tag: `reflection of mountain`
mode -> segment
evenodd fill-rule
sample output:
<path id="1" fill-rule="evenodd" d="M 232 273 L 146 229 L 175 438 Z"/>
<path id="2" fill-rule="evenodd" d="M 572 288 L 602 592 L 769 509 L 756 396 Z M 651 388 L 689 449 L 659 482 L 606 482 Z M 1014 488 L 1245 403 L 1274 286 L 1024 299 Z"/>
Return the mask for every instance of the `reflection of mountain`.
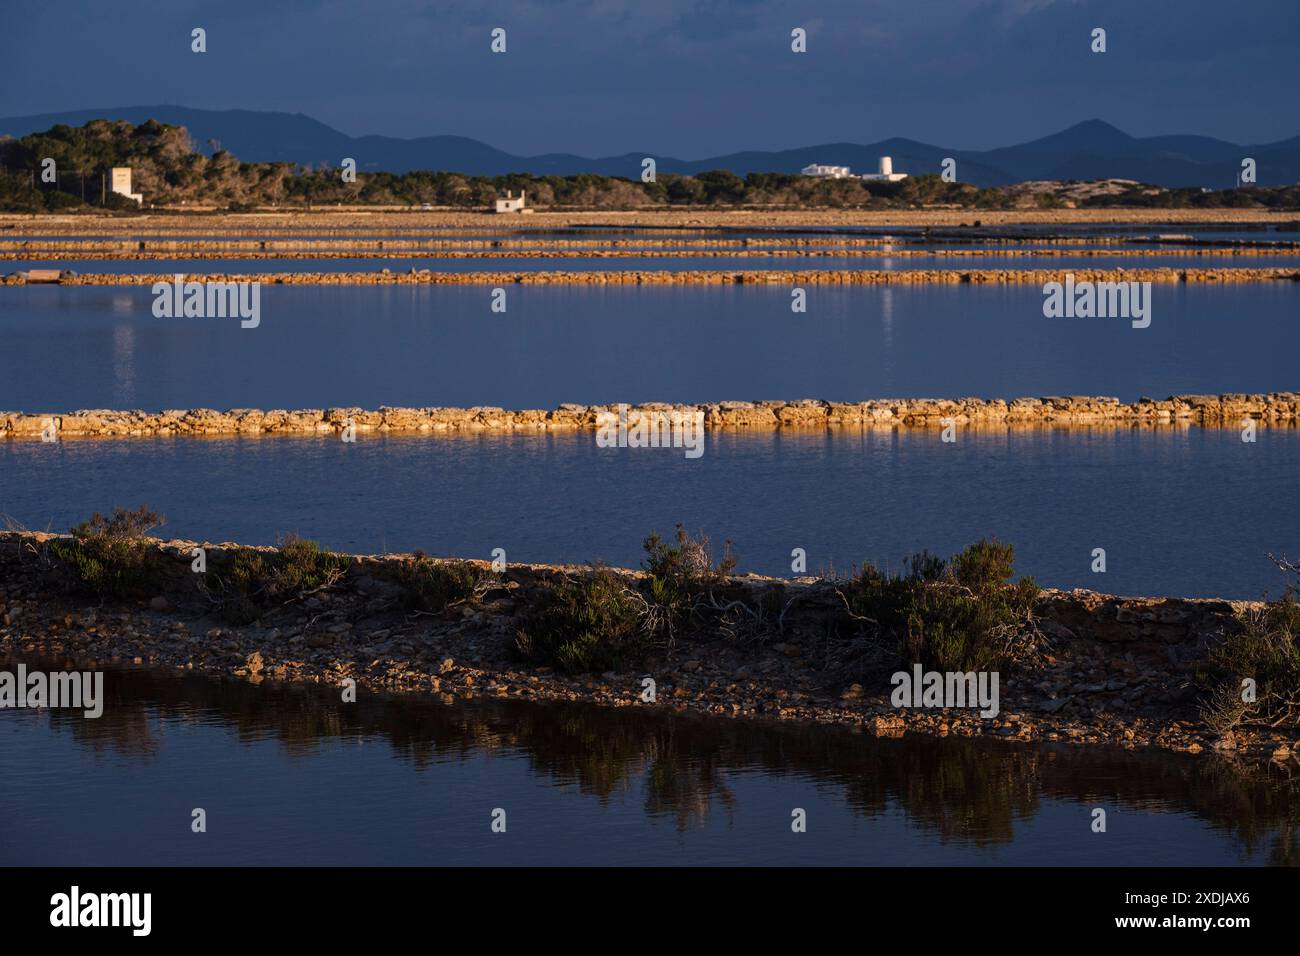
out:
<path id="1" fill-rule="evenodd" d="M 356 157 L 360 171 L 404 172 L 420 169 L 488 176 L 527 172 L 537 175 L 571 175 L 586 173 L 639 179 L 643 157 L 655 156 L 659 172 L 691 175 L 723 168 L 743 177 L 752 172 L 796 173 L 809 164 L 848 165 L 856 172 L 875 171 L 879 156 L 892 155 L 895 170 L 911 173 L 938 172 L 944 157 L 957 159 L 960 180 L 985 187 L 1034 180 L 1127 178 L 1169 187 L 1204 186 L 1219 189 L 1235 186 L 1243 157 L 1256 159 L 1260 185 L 1286 185 L 1300 180 L 1300 136 L 1268 144 L 1239 145 L 1205 136 L 1179 135 L 1136 138 L 1100 120 L 1089 120 L 1033 141 L 980 152 L 892 137 L 866 144 L 838 142 L 774 151 L 747 151 L 698 159 L 673 158 L 650 151 L 592 158 L 566 154 L 515 156 L 472 138 L 445 135 L 405 138 L 373 135 L 352 137 L 303 114 L 244 110 L 206 110 L 162 105 L 81 110 L 0 119 L 0 133 L 19 137 L 60 124 L 79 126 L 94 119 L 125 120 L 138 125 L 150 119 L 187 128 L 198 148 L 211 152 L 210 140 L 247 162 L 276 162 L 336 166 L 345 157 Z"/>
<path id="2" fill-rule="evenodd" d="M 485 752 L 510 752 L 526 757 L 535 772 L 602 800 L 644 783 L 646 814 L 674 818 L 680 828 L 704 818 L 716 807 L 728 813 L 738 801 L 727 780 L 732 772 L 759 770 L 774 775 L 803 775 L 842 793 L 846 803 L 865 818 L 898 806 L 914 825 L 943 839 L 987 846 L 1011 843 L 1016 823 L 1036 814 L 1043 799 L 1189 812 L 1234 835 L 1248 852 L 1269 846 L 1270 863 L 1300 863 L 1294 832 L 1300 824 L 1300 792 L 1273 769 L 1246 770 L 1217 759 L 1146 755 L 1071 746 L 1008 746 L 986 741 L 913 737 L 890 741 L 812 725 L 747 722 L 574 705 L 495 701 L 447 704 L 428 699 L 363 696 L 356 705 L 340 705 L 334 693 L 302 685 L 280 687 L 126 669 L 105 682 L 109 696 L 102 718 L 87 721 L 68 711 L 50 711 L 51 726 L 70 734 L 85 748 L 148 759 L 157 748 L 155 715 L 237 729 L 242 741 L 277 739 L 291 755 L 309 753 L 326 738 L 384 738 L 401 758 L 420 768 Z"/>

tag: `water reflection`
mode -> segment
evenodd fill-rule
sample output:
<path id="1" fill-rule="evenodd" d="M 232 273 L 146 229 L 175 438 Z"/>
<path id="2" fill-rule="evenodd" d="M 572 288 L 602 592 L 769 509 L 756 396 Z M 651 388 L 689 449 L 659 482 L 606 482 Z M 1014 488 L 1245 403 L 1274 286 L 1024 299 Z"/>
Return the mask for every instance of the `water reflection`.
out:
<path id="1" fill-rule="evenodd" d="M 131 408 L 135 401 L 135 327 L 128 323 L 114 325 L 112 332 L 113 342 L 113 370 L 114 380 L 113 393 L 117 408 Z M 117 311 L 118 300 L 114 299 L 114 311 Z"/>
<path id="2" fill-rule="evenodd" d="M 384 741 L 399 764 L 420 774 L 485 756 L 514 756 L 525 760 L 531 776 L 595 799 L 601 806 L 640 792 L 645 817 L 670 820 L 679 832 L 701 827 L 715 818 L 728 819 L 746 804 L 747 782 L 754 774 L 800 781 L 835 794 L 857 818 L 873 820 L 900 810 L 910 827 L 930 841 L 989 850 L 1013 845 L 1049 802 L 1102 806 L 1148 815 L 1174 812 L 1192 816 L 1255 862 L 1292 865 L 1298 860 L 1296 782 L 1284 767 L 1244 767 L 1216 757 L 1195 758 L 1060 746 L 1009 746 L 988 742 L 929 738 L 879 739 L 837 728 L 731 721 L 579 705 L 543 705 L 509 701 L 459 702 L 363 695 L 356 705 L 339 705 L 336 696 L 313 687 L 246 684 L 139 669 L 110 672 L 104 717 L 87 721 L 65 710 L 48 713 L 49 727 L 88 751 L 116 755 L 135 765 L 156 761 L 171 726 L 232 730 L 243 747 L 274 740 L 291 767 L 340 742 Z"/>

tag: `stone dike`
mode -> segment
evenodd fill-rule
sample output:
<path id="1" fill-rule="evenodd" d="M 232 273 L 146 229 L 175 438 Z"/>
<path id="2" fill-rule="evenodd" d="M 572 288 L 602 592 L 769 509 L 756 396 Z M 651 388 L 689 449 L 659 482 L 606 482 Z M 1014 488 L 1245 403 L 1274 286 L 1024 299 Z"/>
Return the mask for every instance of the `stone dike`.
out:
<path id="1" fill-rule="evenodd" d="M 1073 278 L 1075 282 L 1149 282 L 1157 284 L 1222 284 L 1255 282 L 1300 281 L 1300 267 L 1270 267 L 1262 268 L 1189 268 L 1049 269 L 801 270 L 789 271 L 667 270 L 492 272 L 443 272 L 424 269 L 332 272 L 221 273 L 184 273 L 183 282 L 254 282 L 266 285 L 368 285 L 413 284 L 510 286 L 514 285 L 712 285 L 775 285 L 788 288 L 809 286 L 957 285 L 1036 285 Z M 53 282 L 60 285 L 151 286 L 174 281 L 176 273 L 62 273 Z M 1 278 L 0 285 L 26 285 L 29 279 L 20 271 Z"/>
<path id="2" fill-rule="evenodd" d="M 1300 419 L 1300 392 L 1277 392 L 1262 394 L 1182 395 L 1125 403 L 1114 397 L 1070 396 L 1008 399 L 882 399 L 853 403 L 812 400 L 784 401 L 730 401 L 700 404 L 647 403 L 628 407 L 629 427 L 648 416 L 702 416 L 706 430 L 865 428 L 896 429 L 938 429 L 949 420 L 959 428 L 1200 427 L 1238 429 L 1247 418 L 1264 427 L 1296 427 Z M 552 410 L 509 410 L 493 407 L 455 408 L 343 408 L 291 410 L 197 409 L 150 412 L 134 410 L 81 410 L 68 413 L 0 411 L 0 438 L 36 440 L 58 438 L 117 438 L 163 436 L 210 436 L 339 435 L 350 421 L 358 434 L 468 434 L 488 432 L 567 432 L 596 430 L 601 413 L 617 413 L 619 405 L 564 404 Z"/>
<path id="3" fill-rule="evenodd" d="M 1300 253 L 1296 246 L 1227 246 L 1151 248 L 994 248 L 984 249 L 940 248 L 871 248 L 827 246 L 788 247 L 779 240 L 697 242 L 683 239 L 675 248 L 612 248 L 637 244 L 617 241 L 604 246 L 559 240 L 542 245 L 504 242 L 474 244 L 373 241 L 322 243 L 219 242 L 207 243 L 132 242 L 111 249 L 112 243 L 85 244 L 64 243 L 38 245 L 22 243 L 13 251 L 0 247 L 0 257 L 14 261 L 71 259 L 95 261 L 214 260 L 424 259 L 435 260 L 659 259 L 830 258 L 846 259 L 973 258 L 1112 258 L 1133 259 L 1171 257 L 1249 258 L 1294 256 Z"/>
<path id="4" fill-rule="evenodd" d="M 625 671 L 570 675 L 524 662 L 512 649 L 521 622 L 555 581 L 592 573 L 584 566 L 512 564 L 498 573 L 475 561 L 488 583 L 473 598 L 435 613 L 410 613 L 403 604 L 402 573 L 411 555 L 353 556 L 337 581 L 272 610 L 252 624 L 232 626 L 217 612 L 203 575 L 192 570 L 194 548 L 204 548 L 209 570 L 240 546 L 179 540 L 149 542 L 147 559 L 157 573 L 152 598 L 117 602 L 78 596 L 49 558 L 51 544 L 67 536 L 0 531 L 0 654 L 75 661 L 82 668 L 108 664 L 160 666 L 251 680 L 339 685 L 348 678 L 370 691 L 588 702 L 611 707 L 648 707 L 752 719 L 792 719 L 851 725 L 879 737 L 921 733 L 1235 754 L 1294 762 L 1300 731 L 1293 727 L 1244 729 L 1219 737 L 1197 719 L 1195 672 L 1207 651 L 1237 629 L 1240 617 L 1259 608 L 1251 602 L 1113 596 L 1087 591 L 1043 591 L 1034 613 L 1049 650 L 1034 666 L 1002 674 L 1000 713 L 982 718 L 976 710 L 894 707 L 886 678 L 864 676 L 860 639 L 827 639 L 828 629 L 843 619 L 842 581 L 734 574 L 715 585 L 718 604 L 784 608 L 757 632 L 682 637 Z M 634 583 L 645 572 L 612 569 L 623 580 Z M 656 682 L 655 701 L 644 699 L 645 677 Z"/>

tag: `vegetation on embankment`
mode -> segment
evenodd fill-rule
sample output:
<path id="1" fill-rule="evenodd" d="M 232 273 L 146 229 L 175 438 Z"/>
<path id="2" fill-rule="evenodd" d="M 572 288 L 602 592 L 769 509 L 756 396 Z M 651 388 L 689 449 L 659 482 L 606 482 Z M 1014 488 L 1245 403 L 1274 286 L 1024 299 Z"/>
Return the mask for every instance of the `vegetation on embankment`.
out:
<path id="1" fill-rule="evenodd" d="M 126 657 L 221 673 L 336 683 L 347 676 L 374 688 L 599 702 L 622 706 L 648 702 L 715 713 L 848 722 L 883 736 L 910 731 L 1202 749 L 1287 757 L 1300 727 L 1296 710 L 1298 607 L 1293 593 L 1269 604 L 1165 598 L 1117 598 L 1084 591 L 1040 591 L 1030 579 L 1014 580 L 1012 547 L 984 540 L 947 559 L 915 554 L 899 573 L 866 566 L 846 577 L 772 578 L 737 574 L 728 548 L 716 562 L 706 539 L 678 530 L 675 539 L 647 538 L 641 569 L 489 563 L 415 556 L 346 556 L 295 538 L 275 548 L 156 541 L 146 536 L 155 515 L 143 508 L 80 524 L 73 537 L 23 532 L 0 532 L 0 649 L 101 659 Z M 891 700 L 889 676 L 913 665 L 932 670 L 1001 674 L 1001 713 L 992 717 L 953 707 L 910 709 Z M 1260 688 L 1257 696 L 1229 700 L 1248 677 Z M 645 698 L 646 678 L 658 690 Z"/>
<path id="2" fill-rule="evenodd" d="M 920 228 L 950 239 L 1001 241 L 1106 242 L 1120 240 L 1110 233 L 1114 226 L 1139 227 L 1160 236 L 1169 230 L 1230 225 L 1239 231 L 1293 235 L 1300 231 L 1297 213 L 1255 207 L 1209 210 L 1190 208 L 1156 209 L 1022 209 L 981 211 L 975 216 L 960 208 L 930 207 L 914 209 L 778 209 L 769 207 L 647 208 L 632 210 L 539 210 L 532 217 L 497 215 L 478 209 L 341 206 L 235 212 L 198 204 L 124 217 L 113 214 L 0 213 L 0 234 L 10 237 L 83 237 L 97 235 L 148 238 L 313 236 L 350 238 L 400 236 L 465 238 L 467 233 L 489 236 L 544 235 L 589 235 L 581 229 L 652 231 L 655 236 L 683 236 L 714 232 L 753 234 L 757 232 L 824 230 L 829 237 L 844 229 Z M 1007 226 L 1034 227 L 1031 234 L 1020 228 L 1012 237 Z M 1199 244 L 1183 233 L 1183 243 Z"/>
<path id="3" fill-rule="evenodd" d="M 1075 201 L 1073 184 L 1036 184 L 991 188 L 944 182 L 937 173 L 916 175 L 894 184 L 855 179 L 829 180 L 784 173 L 752 173 L 743 178 L 723 169 L 690 176 L 662 173 L 652 182 L 587 174 L 560 177 L 520 174 L 492 177 L 470 176 L 448 171 L 418 171 L 406 173 L 356 172 L 355 182 L 344 182 L 337 167 L 310 169 L 286 163 L 243 163 L 226 150 L 216 149 L 210 157 L 196 150 L 184 128 L 150 121 L 138 126 L 122 121 L 94 120 L 81 127 L 61 126 L 0 143 L 0 165 L 11 172 L 0 176 L 0 210 L 21 212 L 62 211 L 95 205 L 131 210 L 135 202 L 100 190 L 99 177 L 113 166 L 132 166 L 134 188 L 154 204 L 209 203 L 236 209 L 321 204 L 487 207 L 508 190 L 526 190 L 531 206 L 630 209 L 649 206 L 718 207 L 768 206 L 900 208 L 943 205 L 979 210 L 999 210 L 1024 205 L 1050 209 Z M 1167 189 L 1135 183 L 1117 183 L 1116 187 L 1077 198 L 1081 205 L 1200 208 L 1300 208 L 1300 186 L 1221 190 Z M 60 183 L 44 185 L 39 178 L 42 161 L 48 157 L 64 172 Z"/>

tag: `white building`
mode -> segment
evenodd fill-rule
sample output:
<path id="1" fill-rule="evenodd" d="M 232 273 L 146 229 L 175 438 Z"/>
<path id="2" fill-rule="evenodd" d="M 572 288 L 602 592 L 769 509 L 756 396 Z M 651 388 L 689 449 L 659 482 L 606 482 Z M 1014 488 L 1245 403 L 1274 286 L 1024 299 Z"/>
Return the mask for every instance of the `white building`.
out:
<path id="1" fill-rule="evenodd" d="M 866 181 L 873 181 L 896 182 L 908 177 L 906 173 L 894 173 L 892 165 L 892 157 L 886 156 L 882 156 L 879 160 L 878 174 L 863 174 L 860 178 Z"/>
<path id="2" fill-rule="evenodd" d="M 135 200 L 138 204 L 142 204 L 142 194 L 131 192 L 132 169 L 128 167 L 112 167 L 111 172 L 111 191 Z"/>
<path id="3" fill-rule="evenodd" d="M 506 199 L 497 199 L 495 202 L 495 211 L 498 213 L 524 213 L 532 211 L 525 208 L 525 191 L 521 190 L 521 195 L 517 199 L 513 198 L 512 191 L 508 191 Z"/>
<path id="4" fill-rule="evenodd" d="M 851 178 L 850 167 L 815 164 L 811 164 L 801 170 L 802 175 L 820 178 L 840 179 Z"/>

